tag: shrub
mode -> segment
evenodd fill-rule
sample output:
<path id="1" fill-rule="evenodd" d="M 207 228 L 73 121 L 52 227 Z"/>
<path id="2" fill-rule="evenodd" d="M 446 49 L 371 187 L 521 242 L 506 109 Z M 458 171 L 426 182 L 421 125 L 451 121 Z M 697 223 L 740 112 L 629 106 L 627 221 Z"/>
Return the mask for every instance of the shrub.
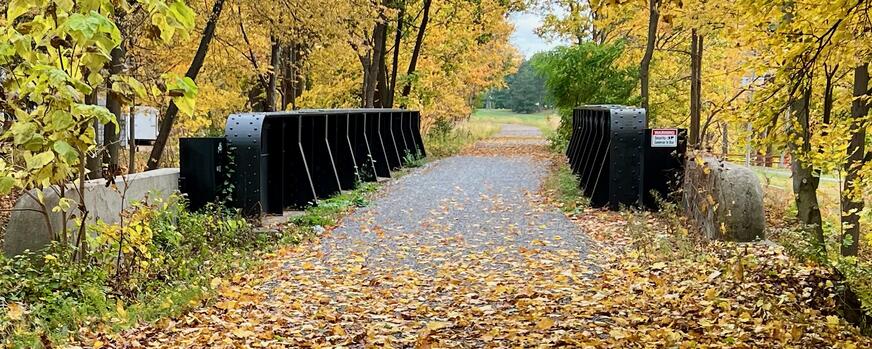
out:
<path id="1" fill-rule="evenodd" d="M 616 61 L 623 53 L 624 47 L 621 43 L 599 45 L 589 42 L 576 45 L 558 48 L 545 53 L 536 55 L 532 61 L 533 67 L 544 77 L 546 89 L 554 99 L 555 106 L 560 110 L 561 122 L 557 131 L 551 138 L 554 146 L 564 146 L 570 137 L 572 109 L 585 104 L 621 104 L 630 105 L 635 104 L 638 99 L 634 92 L 638 82 L 638 74 L 636 67 L 623 68 L 617 66 Z"/>
<path id="2" fill-rule="evenodd" d="M 208 290 L 209 280 L 238 265 L 240 253 L 261 248 L 278 240 L 282 236 L 255 232 L 251 225 L 234 211 L 218 206 L 210 206 L 199 212 L 188 212 L 182 199 L 175 196 L 163 201 L 136 203 L 124 212 L 122 224 L 97 223 L 89 228 L 89 258 L 73 260 L 69 246 L 55 244 L 43 251 L 26 253 L 13 258 L 0 257 L 0 345 L 10 346 L 33 347 L 63 342 L 82 327 L 93 327 L 97 324 L 120 326 L 178 311 Z"/>

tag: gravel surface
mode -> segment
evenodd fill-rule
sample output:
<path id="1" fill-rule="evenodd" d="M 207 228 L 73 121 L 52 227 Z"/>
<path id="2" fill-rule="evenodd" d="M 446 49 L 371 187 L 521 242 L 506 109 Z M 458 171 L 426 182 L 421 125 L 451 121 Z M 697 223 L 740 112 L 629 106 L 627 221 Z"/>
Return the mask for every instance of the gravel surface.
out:
<path id="1" fill-rule="evenodd" d="M 266 259 L 262 271 L 247 274 L 221 288 L 223 298 L 211 308 L 202 309 L 169 326 L 130 331 L 146 342 L 170 343 L 172 347 L 247 347 L 256 342 L 267 347 L 426 348 L 526 348 L 565 344 L 566 329 L 580 329 L 585 318 L 572 315 L 582 307 L 567 308 L 568 302 L 590 302 L 581 289 L 588 284 L 590 270 L 585 261 L 587 246 L 574 223 L 550 206 L 537 204 L 540 185 L 548 170 L 542 145 L 530 145 L 529 140 L 541 140 L 537 129 L 512 126 L 490 141 L 503 147 L 479 144 L 459 156 L 432 162 L 387 185 L 367 207 L 358 210 L 316 241 L 277 251 L 276 257 Z"/>
<path id="2" fill-rule="evenodd" d="M 369 268 L 377 267 L 411 269 L 421 272 L 435 272 L 444 260 L 459 260 L 466 254 L 490 251 L 504 251 L 491 267 L 510 267 L 518 262 L 517 249 L 556 249 L 577 251 L 582 257 L 586 252 L 585 244 L 575 225 L 560 212 L 551 208 L 537 205 L 539 188 L 547 172 L 547 164 L 542 160 L 525 156 L 503 156 L 498 153 L 487 156 L 457 156 L 438 161 L 400 179 L 385 190 L 385 194 L 350 216 L 321 243 L 325 259 L 341 261 L 344 254 L 364 257 Z M 478 147 L 510 146 L 543 140 L 538 129 L 519 125 L 506 125 L 496 137 L 481 143 Z"/>

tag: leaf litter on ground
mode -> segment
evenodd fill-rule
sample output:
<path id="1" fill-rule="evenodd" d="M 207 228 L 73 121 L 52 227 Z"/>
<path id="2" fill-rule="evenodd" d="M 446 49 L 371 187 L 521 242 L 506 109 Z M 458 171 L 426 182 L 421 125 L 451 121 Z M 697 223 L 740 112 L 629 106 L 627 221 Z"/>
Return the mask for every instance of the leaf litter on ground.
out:
<path id="1" fill-rule="evenodd" d="M 540 241 L 528 247 L 464 248 L 471 243 L 462 239 L 435 242 L 412 233 L 389 234 L 381 227 L 370 225 L 367 229 L 378 241 L 392 244 L 391 259 L 403 259 L 412 254 L 433 272 L 389 262 L 387 256 L 369 260 L 364 252 L 326 255 L 320 245 L 330 239 L 330 232 L 307 244 L 284 248 L 270 257 L 256 273 L 238 274 L 211 282 L 219 294 L 213 303 L 173 319 L 167 319 L 119 333 L 96 329 L 80 333 L 85 346 L 128 347 L 245 347 L 488 348 L 523 347 L 642 348 L 869 348 L 872 342 L 837 316 L 833 278 L 825 269 L 792 260 L 779 245 L 763 243 L 698 242 L 683 250 L 662 219 L 646 214 L 637 219 L 625 214 L 586 208 L 567 215 L 591 246 L 588 254 Z M 487 147 L 466 152 L 476 156 L 516 155 L 521 151 L 533 156 L 554 159 L 541 145 L 525 145 L 520 147 Z M 444 201 L 420 225 L 446 229 L 447 220 L 464 208 L 458 202 Z M 529 215 L 557 209 L 555 202 L 546 194 L 526 196 L 533 206 Z M 504 234 L 531 234 L 537 227 L 520 227 L 493 221 L 480 224 L 497 228 Z M 500 198 L 481 196 L 497 211 L 501 210 Z M 633 230 L 641 224 L 647 229 L 645 234 Z"/>

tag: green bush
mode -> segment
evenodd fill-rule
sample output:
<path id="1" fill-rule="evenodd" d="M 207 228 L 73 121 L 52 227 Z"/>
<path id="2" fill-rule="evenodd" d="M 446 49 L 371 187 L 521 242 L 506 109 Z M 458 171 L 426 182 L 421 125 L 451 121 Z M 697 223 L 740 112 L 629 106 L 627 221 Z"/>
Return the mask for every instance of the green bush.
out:
<path id="1" fill-rule="evenodd" d="M 106 284 L 107 276 L 100 269 L 88 264 L 76 263 L 68 260 L 69 250 L 55 244 L 41 253 L 27 252 L 13 258 L 0 257 L 0 305 L 7 306 L 0 309 L 0 343 L 8 346 L 12 344 L 19 347 L 40 347 L 42 337 L 49 336 L 60 339 L 68 336 L 83 323 L 85 314 L 99 316 L 108 312 L 111 308 L 107 295 L 112 291 Z"/>
<path id="2" fill-rule="evenodd" d="M 74 335 L 79 328 L 103 325 L 117 327 L 178 312 L 205 293 L 212 278 L 240 265 L 239 255 L 275 243 L 281 236 L 255 232 L 250 224 L 234 211 L 212 205 L 199 212 L 193 213 L 186 211 L 184 201 L 175 196 L 165 201 L 135 204 L 124 215 L 124 225 L 97 224 L 90 227 L 88 257 L 73 260 L 71 248 L 57 244 L 39 252 L 29 252 L 13 258 L 0 257 L 0 346 L 37 347 L 60 344 Z"/>
<path id="3" fill-rule="evenodd" d="M 554 170 L 550 171 L 543 184 L 545 190 L 551 192 L 557 204 L 564 212 L 577 213 L 589 206 L 588 200 L 584 197 L 579 184 L 579 179 L 565 162 L 560 162 Z"/>
<path id="4" fill-rule="evenodd" d="M 582 105 L 595 104 L 612 104 L 635 105 L 639 99 L 634 93 L 638 82 L 637 66 L 622 68 L 617 66 L 616 61 L 623 53 L 624 47 L 622 43 L 598 45 L 589 41 L 581 44 L 557 48 L 551 51 L 534 56 L 532 60 L 533 67 L 544 77 L 546 88 L 560 112 L 561 122 L 557 132 L 550 138 L 554 147 L 565 146 L 571 131 L 572 109 Z"/>
<path id="5" fill-rule="evenodd" d="M 378 185 L 374 183 L 361 183 L 359 187 L 353 191 L 320 201 L 318 204 L 309 208 L 300 216 L 293 217 L 290 221 L 295 227 L 307 230 L 313 227 L 318 226 L 324 228 L 336 225 L 340 216 L 348 212 L 355 207 L 364 207 L 368 205 L 367 195 L 377 190 Z"/>
<path id="6" fill-rule="evenodd" d="M 292 221 L 289 229 L 273 232 L 256 230 L 236 211 L 212 204 L 198 212 L 187 212 L 183 199 L 174 196 L 166 200 L 135 204 L 123 213 L 124 223 L 114 225 L 96 224 L 89 227 L 89 252 L 86 258 L 74 259 L 71 247 L 55 244 L 40 252 L 29 252 L 13 258 L 0 257 L 0 347 L 30 348 L 61 345 L 78 334 L 78 330 L 101 328 L 120 329 L 137 323 L 174 315 L 201 304 L 211 291 L 211 281 L 216 277 L 258 262 L 257 251 L 267 251 L 284 243 L 298 243 L 311 234 L 315 225 L 327 227 L 337 224 L 340 217 L 351 209 L 368 205 L 368 195 L 379 188 L 376 183 L 362 183 L 358 189 L 320 202 Z"/>
<path id="7" fill-rule="evenodd" d="M 424 143 L 427 147 L 429 157 L 434 158 L 446 157 L 458 154 L 463 149 L 479 140 L 489 137 L 498 132 L 501 127 L 497 123 L 489 121 L 483 122 L 479 122 L 475 120 L 468 120 L 455 124 L 455 121 L 445 118 L 438 118 L 434 122 L 425 136 Z"/>
<path id="8" fill-rule="evenodd" d="M 403 160 L 407 167 L 412 168 L 422 167 L 426 160 L 420 152 L 421 151 L 416 151 L 413 153 L 407 150 L 404 156 Z"/>

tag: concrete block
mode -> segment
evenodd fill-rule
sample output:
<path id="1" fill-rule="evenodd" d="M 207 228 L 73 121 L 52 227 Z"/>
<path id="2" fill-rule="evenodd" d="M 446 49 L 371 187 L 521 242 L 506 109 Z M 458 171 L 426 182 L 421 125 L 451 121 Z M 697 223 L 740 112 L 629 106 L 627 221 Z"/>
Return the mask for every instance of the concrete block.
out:
<path id="1" fill-rule="evenodd" d="M 86 222 L 94 223 L 98 220 L 111 224 L 120 222 L 121 212 L 135 202 L 140 202 L 147 199 L 164 198 L 178 192 L 179 168 L 166 168 L 115 178 L 116 186 L 107 186 L 105 179 L 90 180 L 86 182 L 83 198 L 89 212 Z M 49 231 L 42 211 L 37 201 L 27 195 L 23 195 L 16 203 L 7 225 L 3 253 L 8 256 L 14 256 L 28 249 L 33 251 L 41 249 L 51 242 L 54 232 L 59 232 L 62 226 L 62 214 L 50 211 L 49 216 L 53 231 Z M 50 210 L 59 203 L 59 191 L 55 188 L 44 190 L 46 207 Z M 69 186 L 64 195 L 78 205 L 80 196 L 77 187 Z M 67 229 L 75 229 L 76 223 L 68 216 Z M 72 208 L 70 213 L 78 215 L 78 209 Z M 36 191 L 31 189 L 30 194 L 36 197 Z"/>
<path id="2" fill-rule="evenodd" d="M 765 220 L 763 204 L 763 190 L 758 177 L 750 168 L 722 161 L 710 156 L 697 155 L 701 161 L 695 158 L 687 159 L 686 171 L 683 191 L 685 208 L 690 219 L 708 238 L 721 240 L 746 242 L 765 239 Z"/>

